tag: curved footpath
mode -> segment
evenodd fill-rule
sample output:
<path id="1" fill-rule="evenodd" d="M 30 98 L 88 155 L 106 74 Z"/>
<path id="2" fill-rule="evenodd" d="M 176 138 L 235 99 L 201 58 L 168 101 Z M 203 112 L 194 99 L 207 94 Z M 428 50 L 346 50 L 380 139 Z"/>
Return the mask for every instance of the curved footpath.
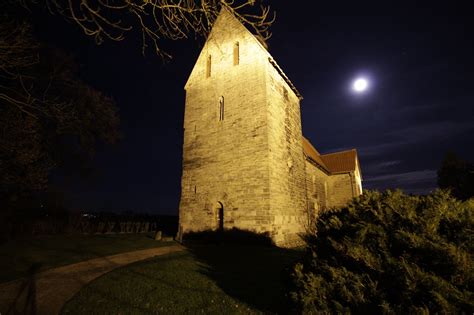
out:
<path id="1" fill-rule="evenodd" d="M 157 256 L 184 250 L 183 246 L 177 244 L 169 246 L 128 252 L 89 260 L 48 270 L 37 274 L 31 278 L 24 278 L 0 284 L 0 314 L 59 314 L 64 304 L 70 299 L 86 284 L 106 273 L 111 271 L 116 268 L 138 261 Z"/>

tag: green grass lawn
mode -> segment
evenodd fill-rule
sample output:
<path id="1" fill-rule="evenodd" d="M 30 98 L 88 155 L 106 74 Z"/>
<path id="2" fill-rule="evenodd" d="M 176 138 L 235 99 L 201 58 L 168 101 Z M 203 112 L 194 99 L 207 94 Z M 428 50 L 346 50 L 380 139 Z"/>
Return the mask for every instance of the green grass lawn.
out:
<path id="1" fill-rule="evenodd" d="M 35 264 L 42 270 L 69 264 L 90 259 L 124 252 L 150 248 L 166 245 L 170 245 L 170 242 L 159 242 L 144 234 L 120 234 L 116 235 L 61 235 L 44 237 L 40 237 L 32 239 L 11 241 L 0 245 L 0 282 L 4 282 L 25 276 L 30 268 Z"/>
<path id="2" fill-rule="evenodd" d="M 141 314 L 160 313 L 164 314 L 201 313 L 224 314 L 273 313 L 285 313 L 286 303 L 283 286 L 283 269 L 294 262 L 303 252 L 296 250 L 287 250 L 274 247 L 231 245 L 193 245 L 187 251 L 154 258 L 117 269 L 99 278 L 87 285 L 71 300 L 63 308 L 63 314 Z"/>

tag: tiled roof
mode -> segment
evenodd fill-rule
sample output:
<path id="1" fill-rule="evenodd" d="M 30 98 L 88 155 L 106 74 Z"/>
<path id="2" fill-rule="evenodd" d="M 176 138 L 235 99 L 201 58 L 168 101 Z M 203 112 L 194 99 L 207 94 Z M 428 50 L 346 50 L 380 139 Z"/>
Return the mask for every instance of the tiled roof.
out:
<path id="1" fill-rule="evenodd" d="M 302 139 L 304 153 L 315 162 L 318 164 L 327 171 L 329 171 L 329 170 L 323 161 L 320 156 L 322 156 L 320 154 L 307 139 L 303 136 Z"/>
<path id="2" fill-rule="evenodd" d="M 318 152 L 310 142 L 303 135 L 303 140 L 302 138 L 304 152 L 306 155 L 308 157 L 322 168 L 327 171 L 331 173 L 337 173 L 355 171 L 356 167 L 357 153 L 355 149 L 343 151 L 322 155 Z"/>
<path id="3" fill-rule="evenodd" d="M 332 173 L 336 173 L 354 171 L 356 170 L 356 165 L 357 153 L 355 149 L 345 151 L 337 152 L 329 154 L 321 155 L 321 158 Z"/>

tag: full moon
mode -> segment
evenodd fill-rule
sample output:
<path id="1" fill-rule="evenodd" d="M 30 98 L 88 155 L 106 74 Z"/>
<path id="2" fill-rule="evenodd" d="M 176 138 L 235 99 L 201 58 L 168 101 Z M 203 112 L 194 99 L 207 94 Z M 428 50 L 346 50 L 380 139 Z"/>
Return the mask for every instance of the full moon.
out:
<path id="1" fill-rule="evenodd" d="M 362 92 L 366 90 L 368 86 L 368 82 L 366 79 L 362 78 L 357 78 L 353 83 L 352 87 L 354 91 L 358 92 Z"/>

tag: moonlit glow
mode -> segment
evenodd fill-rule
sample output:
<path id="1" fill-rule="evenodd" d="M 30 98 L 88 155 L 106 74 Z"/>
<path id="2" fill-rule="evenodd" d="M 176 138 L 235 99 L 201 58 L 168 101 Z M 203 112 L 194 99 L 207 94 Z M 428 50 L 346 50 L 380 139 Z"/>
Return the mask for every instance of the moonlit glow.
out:
<path id="1" fill-rule="evenodd" d="M 362 78 L 359 78 L 355 80 L 352 87 L 353 87 L 353 90 L 357 92 L 362 92 L 366 90 L 368 86 L 368 82 L 366 79 Z"/>

